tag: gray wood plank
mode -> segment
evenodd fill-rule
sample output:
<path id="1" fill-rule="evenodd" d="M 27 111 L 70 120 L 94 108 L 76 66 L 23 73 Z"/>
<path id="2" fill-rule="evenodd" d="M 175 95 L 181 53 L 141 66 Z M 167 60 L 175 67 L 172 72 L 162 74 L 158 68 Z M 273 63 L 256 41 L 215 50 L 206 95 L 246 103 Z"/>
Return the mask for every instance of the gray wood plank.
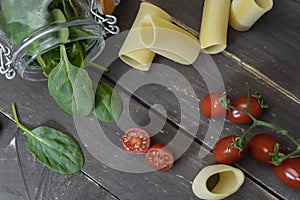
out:
<path id="1" fill-rule="evenodd" d="M 96 159 L 88 159 L 83 170 L 99 181 L 99 183 L 121 199 L 197 199 L 191 190 L 191 183 L 199 171 L 207 165 L 215 163 L 210 152 L 205 149 L 201 149 L 207 154 L 204 158 L 199 157 L 199 154 L 201 146 L 191 138 L 180 132 L 169 123 L 165 123 L 161 131 L 157 132 L 156 127 L 150 126 L 145 129 L 152 135 L 151 140 L 153 144 L 159 143 L 167 145 L 178 159 L 176 161 L 173 168 L 169 172 L 150 171 L 145 173 L 141 171 L 145 166 L 144 156 L 131 155 L 123 154 L 108 148 L 101 142 L 96 140 L 103 140 L 103 137 L 97 139 L 97 134 L 99 131 L 99 127 L 93 127 L 94 121 L 86 121 L 82 126 L 82 130 L 86 131 L 88 136 L 86 139 L 81 138 L 85 145 L 89 145 L 89 150 L 95 157 L 95 154 L 103 154 Z M 247 178 L 244 187 L 233 196 L 228 197 L 228 199 L 277 199 L 277 198 Z M 133 100 L 130 101 L 129 105 L 123 103 L 128 101 L 129 96 L 120 91 L 124 108 L 129 107 L 131 115 L 125 118 L 132 118 L 137 125 L 144 126 L 148 124 L 144 122 L 150 122 L 148 112 L 148 110 Z M 104 123 L 99 123 L 109 141 L 113 143 L 116 147 L 122 149 L 121 141 L 122 129 L 114 124 Z M 122 121 L 121 127 L 132 127 L 130 122 L 126 122 Z M 152 113 L 153 119 L 160 120 L 164 120 L 161 116 Z M 113 160 L 118 159 L 117 164 L 112 160 L 109 164 L 105 159 L 108 155 Z M 188 149 L 184 149 L 184 143 L 191 143 Z M 259 197 L 252 195 L 255 193 L 264 195 Z M 174 143 L 175 136 L 179 139 Z M 131 166 L 132 170 L 127 167 Z M 179 155 L 184 152 L 182 156 Z"/>
<path id="2" fill-rule="evenodd" d="M 2 148 L 6 143 L 5 147 L 0 149 L 0 200 L 22 200 L 35 199 L 40 200 L 49 199 L 78 199 L 78 200 L 86 198 L 91 199 L 101 199 L 112 200 L 117 198 L 101 187 L 81 173 L 70 175 L 62 175 L 54 172 L 44 167 L 28 152 L 25 143 L 25 136 L 21 133 L 16 134 L 16 125 L 6 117 L 0 113 L 0 120 L 3 128 L 1 130 L 1 139 L 6 138 L 12 139 L 7 144 L 7 140 L 0 140 L 1 146 Z"/>
<path id="3" fill-rule="evenodd" d="M 246 90 L 243 82 L 248 81 L 253 89 L 262 93 L 272 107 L 260 118 L 282 126 L 287 129 L 295 135 L 299 137 L 297 123 L 300 115 L 293 111 L 299 109 L 299 105 L 288 97 L 283 95 L 267 83 L 260 80 L 254 77 L 245 70 L 231 58 L 227 58 L 222 55 L 211 56 L 216 63 L 226 86 L 234 88 L 232 96 L 236 97 L 242 94 L 246 95 Z M 148 86 L 144 86 L 135 92 L 137 98 L 144 102 L 149 106 L 159 103 L 163 105 L 168 112 L 168 118 L 181 127 L 180 120 L 182 113 L 178 112 L 179 108 L 179 104 L 177 100 L 169 89 L 164 87 L 155 87 L 153 84 Z M 255 178 L 269 187 L 277 193 L 288 199 L 293 198 L 297 199 L 299 194 L 298 191 L 286 187 L 275 178 L 270 169 L 261 171 L 256 169 L 260 166 L 248 159 L 244 159 L 246 160 L 240 164 L 245 170 L 250 172 Z M 193 98 L 202 99 L 207 93 L 207 88 L 203 79 L 193 67 L 185 67 L 157 56 L 154 62 L 162 63 L 167 66 L 171 66 L 182 74 L 187 77 L 194 90 L 198 96 Z M 113 80 L 118 81 L 130 69 L 123 63 L 116 59 L 111 66 L 112 72 L 107 75 Z M 160 76 L 160 79 L 172 79 L 171 75 L 155 73 L 155 69 L 153 68 L 146 74 L 143 72 L 137 72 L 137 76 L 146 77 L 151 74 L 156 76 Z M 222 135 L 234 134 L 242 129 L 226 122 L 225 128 Z M 175 5 L 168 2 L 161 2 L 156 1 L 156 4 L 168 9 L 169 6 L 175 9 Z M 292 149 L 293 145 L 285 137 L 278 135 L 288 149 Z M 204 128 L 199 131 L 197 136 L 202 141 L 207 132 Z M 187 87 L 179 84 L 172 88 L 176 91 L 180 91 L 190 93 L 183 90 Z M 105 63 L 108 55 L 104 52 L 103 56 L 96 60 L 100 63 Z M 171 15 L 181 15 L 180 19 L 185 16 L 185 6 L 183 5 L 182 13 L 171 13 Z M 264 131 L 276 134 L 271 130 L 259 128 L 251 134 Z M 113 48 L 121 45 L 112 40 L 112 44 L 106 45 Z M 209 121 L 205 118 L 201 117 L 202 121 L 201 125 L 205 127 Z M 134 21 L 134 14 L 128 14 L 128 20 Z M 188 114 L 183 118 L 191 119 L 190 126 L 194 122 Z M 120 11 L 119 16 L 125 16 L 125 9 Z M 128 26 L 128 21 L 119 24 L 127 24 L 126 29 Z M 293 85 L 295 83 L 292 78 L 290 82 Z M 207 74 L 213 78 L 215 74 Z M 188 130 L 192 127 L 188 126 L 184 129 Z M 245 129 L 248 126 L 240 126 Z M 207 144 L 211 147 L 214 144 Z M 118 51 L 113 49 L 111 52 Z M 173 10 L 171 8 L 169 12 Z M 287 189 L 289 192 L 285 192 Z"/>
<path id="4" fill-rule="evenodd" d="M 246 68 L 250 67 L 249 71 L 253 71 L 252 67 L 256 72 L 260 73 L 270 78 L 274 82 L 285 89 L 289 93 L 296 96 L 298 103 L 300 95 L 299 89 L 300 83 L 298 79 L 300 72 L 298 65 L 299 61 L 300 45 L 300 28 L 299 21 L 300 13 L 295 11 L 299 9 L 300 6 L 299 1 L 294 1 L 276 0 L 272 9 L 261 18 L 254 25 L 248 32 L 240 32 L 229 27 L 228 35 L 227 48 L 223 53 L 239 62 L 249 65 L 248 67 L 242 66 Z M 202 16 L 203 0 L 199 1 L 193 0 L 183 4 L 182 1 L 176 0 L 172 1 L 150 0 L 148 1 L 162 8 L 172 15 L 178 21 L 199 34 Z"/>
<path id="5" fill-rule="evenodd" d="M 191 147 L 186 151 L 184 155 L 177 160 L 173 169 L 169 172 L 165 173 L 159 172 L 137 173 L 129 173 L 114 169 L 106 163 L 101 162 L 92 157 L 85 148 L 86 161 L 83 171 L 88 174 L 102 186 L 121 199 L 151 199 L 155 198 L 160 199 L 197 199 L 191 190 L 191 183 L 194 178 L 200 169 L 213 161 L 210 153 L 205 159 L 201 159 L 198 155 L 200 145 L 193 142 Z M 34 83 L 18 79 L 13 80 L 20 84 L 11 84 L 12 82 L 4 80 L 0 77 L 1 85 L 1 91 L 16 91 L 4 97 L 0 97 L 5 112 L 10 113 L 10 102 L 17 100 L 17 103 L 20 117 L 23 123 L 30 127 L 33 127 L 40 124 L 46 124 L 73 135 L 78 139 L 78 131 L 74 125 L 74 119 L 66 114 L 54 105 L 43 82 Z M 259 194 L 266 199 L 277 199 L 248 178 L 243 188 L 237 193 L 228 199 L 237 199 L 243 197 L 247 199 L 258 199 L 252 194 Z M 135 122 L 142 125 L 149 121 L 147 109 L 132 100 L 129 107 L 131 112 L 131 115 Z M 102 123 L 101 126 L 109 140 L 121 148 L 120 137 L 122 130 L 113 123 Z M 162 131 L 153 137 L 153 143 L 161 143 L 166 144 L 173 138 L 177 131 L 167 123 Z M 42 169 L 36 173 L 31 163 L 26 161 L 28 168 L 26 167 L 29 178 L 33 175 L 40 177 L 43 171 Z M 39 179 L 42 187 L 50 179 L 45 177 Z M 84 127 L 88 135 L 95 133 L 91 130 L 92 126 Z M 101 149 L 99 153 L 108 151 L 108 155 L 114 157 L 110 149 Z M 128 94 L 119 92 L 123 98 L 128 98 Z M 171 147 L 175 154 L 178 150 L 179 144 L 177 148 Z M 92 188 L 87 192 L 91 193 L 98 192 Z M 31 95 L 15 95 L 23 92 Z M 94 122 L 89 117 L 86 122 Z M 32 96 L 38 97 L 33 102 Z M 140 157 L 144 166 L 143 157 Z M 138 160 L 136 157 L 129 160 Z M 52 105 L 51 110 L 49 110 L 49 105 Z M 194 138 L 188 137 L 191 141 Z M 186 138 L 183 133 L 182 138 Z M 50 178 L 53 173 L 49 173 Z M 94 137 L 90 138 L 94 141 Z M 88 145 L 86 143 L 81 146 Z M 42 189 L 47 195 L 47 192 Z M 23 142 L 19 143 L 24 145 Z"/>
<path id="6" fill-rule="evenodd" d="M 173 197 L 178 199 L 195 198 L 190 189 L 190 182 L 200 169 L 211 161 L 211 156 L 203 160 L 198 157 L 200 145 L 193 143 L 184 156 L 179 159 L 171 172 L 167 173 L 154 172 L 143 174 L 124 173 L 110 168 L 91 157 L 85 149 L 87 160 L 84 171 L 88 173 L 102 185 L 122 199 L 139 199 L 147 194 L 146 198 L 169 198 Z M 0 76 L 0 90 L 4 95 L 0 97 L 1 106 L 5 112 L 10 113 L 10 102 L 17 102 L 21 112 L 26 113 L 20 117 L 30 128 L 40 124 L 48 124 L 77 137 L 74 125 L 73 118 L 62 112 L 48 94 L 46 83 L 36 83 L 23 81 L 18 78 L 10 82 Z M 224 79 L 225 85 L 237 88 L 232 95 L 237 96 L 245 91 L 241 82 L 248 80 L 253 88 L 262 92 L 273 107 L 267 113 L 263 115 L 263 119 L 270 119 L 274 122 L 287 126 L 293 132 L 297 132 L 296 122 L 299 118 L 299 114 L 292 112 L 299 107 L 287 97 L 277 93 L 275 89 L 254 78 L 233 61 L 221 55 L 213 56 Z M 145 126 L 149 120 L 144 105 L 152 105 L 158 103 L 164 105 L 171 123 L 180 126 L 179 104 L 167 88 L 155 86 L 148 87 L 146 86 L 135 93 L 143 105 L 133 102 L 130 108 L 136 121 Z M 266 186 L 286 199 L 297 199 L 299 194 L 295 191 L 285 187 L 276 180 L 269 168 L 261 171 L 263 167 L 246 159 L 237 164 L 247 173 L 254 177 L 257 181 Z M 173 67 L 187 78 L 198 96 L 193 98 L 199 101 L 207 92 L 205 83 L 192 67 L 184 67 L 157 56 L 155 61 Z M 199 20 L 191 20 L 191 9 L 198 9 L 195 1 L 190 5 L 180 3 L 156 1 L 161 6 L 167 9 L 173 16 L 194 29 L 198 29 Z M 247 178 L 245 186 L 231 199 L 276 199 Z M 117 11 L 119 15 L 120 25 L 123 30 L 129 29 L 138 7 L 137 1 L 131 2 L 124 0 Z M 111 66 L 111 72 L 105 76 L 116 83 L 129 68 L 117 59 Z M 154 137 L 155 142 L 168 142 L 177 131 L 167 123 L 162 132 Z M 116 133 L 108 136 L 116 145 L 120 145 L 119 141 L 121 132 L 114 124 L 104 124 L 103 126 L 107 133 Z M 208 120 L 201 117 L 199 130 L 196 137 L 203 141 L 207 128 Z M 226 124 L 223 134 L 224 135 L 240 130 L 238 127 Z M 98 57 L 99 64 L 107 58 Z M 178 85 L 179 91 L 184 92 L 184 87 Z M 192 127 L 184 126 L 185 130 L 189 131 Z M 182 7 L 180 12 L 173 6 Z M 280 115 L 282 110 L 285 110 L 284 117 Z M 120 47 L 121 43 L 116 43 L 114 47 Z M 136 192 L 136 188 L 144 192 Z M 123 98 L 128 98 L 126 93 Z M 212 74 L 206 74 L 213 78 Z M 252 194 L 263 194 L 254 196 Z M 188 114 L 183 117 L 188 118 Z M 289 144 L 286 140 L 284 144 Z M 163 193 L 163 197 L 158 195 Z"/>
<path id="7" fill-rule="evenodd" d="M 300 84 L 299 79 L 300 71 L 297 63 L 300 61 L 299 55 L 300 51 L 300 24 L 298 20 L 300 16 L 299 12 L 294 11 L 299 10 L 300 6 L 299 2 L 278 0 L 274 2 L 272 10 L 262 17 L 249 31 L 242 33 L 232 30 L 229 33 L 228 51 L 234 54 L 244 62 L 249 64 L 291 92 L 299 98 L 300 96 L 300 90 L 299 92 Z"/>
<path id="8" fill-rule="evenodd" d="M 2 114 L 0 114 L 0 149 L 3 149 L 7 147 L 11 141 L 15 136 L 17 129 L 15 126 L 11 126 L 11 121 L 6 117 Z M 0 110 L 1 112 L 1 107 Z M 5 134 L 8 133 L 10 134 Z"/>
<path id="9" fill-rule="evenodd" d="M 107 191 L 98 185 L 92 180 L 87 177 L 82 173 L 78 173 L 70 175 L 64 175 L 56 173 L 41 165 L 32 155 L 28 153 L 25 143 L 25 136 L 21 133 L 19 133 L 16 139 L 16 143 L 18 151 L 20 158 L 20 162 L 24 175 L 24 181 L 28 188 L 31 199 L 74 199 L 78 200 L 86 198 L 89 199 L 102 199 L 113 200 L 118 199 Z"/>

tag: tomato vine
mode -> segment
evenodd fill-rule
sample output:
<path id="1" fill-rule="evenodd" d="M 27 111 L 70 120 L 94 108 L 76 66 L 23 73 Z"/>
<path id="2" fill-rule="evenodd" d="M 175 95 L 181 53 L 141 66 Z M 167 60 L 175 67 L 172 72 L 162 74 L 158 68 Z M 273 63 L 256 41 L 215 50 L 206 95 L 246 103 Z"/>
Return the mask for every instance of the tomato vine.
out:
<path id="1" fill-rule="evenodd" d="M 288 137 L 297 147 L 295 150 L 286 155 L 280 152 L 279 151 L 279 145 L 275 144 L 273 153 L 270 153 L 270 157 L 272 158 L 272 162 L 271 163 L 276 166 L 279 166 L 281 163 L 289 158 L 295 157 L 300 155 L 300 140 L 294 136 L 287 130 L 281 127 L 271 123 L 255 118 L 250 112 L 250 100 L 252 95 L 252 91 L 247 82 L 246 85 L 248 94 L 247 95 L 248 98 L 247 103 L 247 107 L 245 110 L 234 107 L 227 98 L 225 99 L 223 98 L 227 96 L 228 91 L 225 91 L 221 98 L 219 100 L 225 108 L 229 110 L 231 109 L 236 110 L 239 112 L 247 114 L 251 119 L 252 120 L 252 124 L 247 130 L 243 131 L 243 133 L 239 138 L 234 141 L 234 146 L 238 149 L 244 149 L 246 145 L 246 135 L 254 128 L 259 126 L 263 126 L 274 130 Z M 264 106 L 262 107 L 267 107 L 267 106 L 263 100 L 260 95 L 260 101 L 264 103 L 260 105 Z"/>

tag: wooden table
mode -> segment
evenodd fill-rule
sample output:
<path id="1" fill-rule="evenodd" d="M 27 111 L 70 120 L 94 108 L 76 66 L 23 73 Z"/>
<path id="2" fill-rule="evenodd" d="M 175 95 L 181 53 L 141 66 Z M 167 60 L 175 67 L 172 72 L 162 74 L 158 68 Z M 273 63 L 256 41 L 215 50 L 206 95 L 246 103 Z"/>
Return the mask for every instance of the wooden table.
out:
<path id="1" fill-rule="evenodd" d="M 98 160 L 90 153 L 89 148 L 80 139 L 76 122 L 72 117 L 60 110 L 49 94 L 47 88 L 47 82 L 31 82 L 23 80 L 18 76 L 10 82 L 0 75 L 0 124 L 0 200 L 25 199 L 168 199 L 197 199 L 191 188 L 191 183 L 199 171 L 204 167 L 214 162 L 210 151 L 213 145 L 205 139 L 209 125 L 216 123 L 200 115 L 198 120 L 191 118 L 190 114 L 180 110 L 183 101 L 188 105 L 191 102 L 178 100 L 174 94 L 184 95 L 189 100 L 198 102 L 209 92 L 205 80 L 193 66 L 183 66 L 160 56 L 156 56 L 154 62 L 166 65 L 176 70 L 188 80 L 191 88 L 182 85 L 180 81 L 175 81 L 167 74 L 159 74 L 154 66 L 149 72 L 134 72 L 140 77 L 146 77 L 154 73 L 158 78 L 172 81 L 173 87 L 168 88 L 158 84 L 147 84 L 132 92 L 129 86 L 121 85 L 119 92 L 124 103 L 123 107 L 130 111 L 130 117 L 134 122 L 143 127 L 150 123 L 149 110 L 152 106 L 151 115 L 156 119 L 163 120 L 166 112 L 167 118 L 161 130 L 148 130 L 153 132 L 153 142 L 166 144 L 173 140 L 180 128 L 180 139 L 190 141 L 191 144 L 176 161 L 173 168 L 168 172 L 157 171 L 141 173 L 135 173 L 125 172 Z M 300 83 L 299 79 L 300 71 L 299 65 L 300 61 L 300 1 L 274 0 L 274 8 L 265 15 L 247 32 L 239 32 L 229 28 L 228 35 L 228 46 L 226 50 L 219 54 L 211 56 L 221 76 L 225 87 L 232 87 L 231 96 L 234 98 L 246 94 L 244 83 L 248 82 L 253 90 L 261 93 L 271 107 L 260 118 L 283 127 L 300 139 L 299 126 Z M 21 120 L 29 129 L 42 124 L 53 127 L 72 135 L 81 143 L 85 156 L 85 165 L 81 172 L 73 175 L 61 175 L 51 171 L 40 164 L 26 149 L 24 136 L 13 121 L 11 107 L 12 102 L 17 104 Z M 239 191 L 227 199 L 282 199 L 293 200 L 300 199 L 300 192 L 284 185 L 275 177 L 270 166 L 261 166 L 247 155 L 233 166 L 240 168 L 246 174 L 246 181 Z M 179 0 L 150 0 L 150 2 L 164 9 L 180 24 L 195 34 L 199 32 L 202 11 L 203 1 L 193 0 L 184 2 Z M 140 2 L 136 0 L 123 0 L 115 12 L 121 31 L 129 30 L 135 18 Z M 116 85 L 125 73 L 132 69 L 116 58 L 110 62 L 110 72 L 103 75 L 100 79 L 112 85 Z M 108 64 L 107 55 L 115 55 L 122 44 L 122 38 L 117 40 L 110 37 L 107 42 L 105 51 L 95 61 L 100 64 Z M 99 123 L 106 135 L 115 145 L 120 147 L 121 128 L 116 123 Z M 238 134 L 250 125 L 237 126 L 226 121 L 222 129 L 215 134 L 221 133 L 220 137 L 232 134 Z M 256 128 L 249 136 L 261 132 L 276 134 L 285 146 L 292 147 L 291 142 L 273 131 L 263 128 Z M 180 144 L 171 150 L 177 155 L 181 154 Z M 205 76 L 212 80 L 217 76 L 208 71 Z M 200 147 L 208 154 L 203 158 L 199 157 Z M 164 110 L 159 107 L 154 104 L 159 104 L 163 106 Z M 194 133 L 195 123 L 199 125 Z"/>

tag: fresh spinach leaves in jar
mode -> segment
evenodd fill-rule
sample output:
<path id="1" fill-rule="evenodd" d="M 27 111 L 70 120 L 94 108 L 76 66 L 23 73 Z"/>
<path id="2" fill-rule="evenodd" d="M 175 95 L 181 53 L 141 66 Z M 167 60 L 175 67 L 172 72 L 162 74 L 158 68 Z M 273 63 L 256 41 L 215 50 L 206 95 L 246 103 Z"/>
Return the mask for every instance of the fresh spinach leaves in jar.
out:
<path id="1" fill-rule="evenodd" d="M 92 82 L 87 72 L 84 68 L 80 68 L 73 65 L 69 62 L 67 55 L 65 46 L 62 45 L 60 48 L 61 55 L 60 62 L 51 72 L 48 78 L 48 89 L 50 93 L 60 107 L 66 112 L 72 115 L 77 116 L 85 116 L 89 114 L 93 108 L 94 104 L 94 94 Z"/>
<path id="2" fill-rule="evenodd" d="M 26 59 L 34 66 L 40 66 L 45 76 L 48 77 L 48 88 L 51 95 L 60 107 L 66 112 L 75 116 L 85 116 L 91 113 L 95 105 L 94 113 L 98 119 L 108 122 L 113 122 L 119 117 L 121 110 L 121 104 L 119 98 L 112 100 L 113 89 L 109 85 L 100 84 L 96 91 L 96 95 L 90 78 L 83 64 L 91 62 L 87 59 L 87 45 L 91 44 L 91 39 L 86 39 L 91 33 L 79 26 L 59 26 L 62 24 L 69 24 L 75 20 L 87 19 L 88 14 L 86 9 L 82 6 L 80 0 L 17 0 L 3 0 L 0 9 L 0 20 L 2 27 L 4 33 L 14 45 L 20 45 L 29 38 L 34 37 L 35 33 L 41 30 L 48 30 L 49 27 L 55 26 L 57 31 L 51 32 L 51 36 L 35 41 L 26 47 L 27 55 Z M 49 41 L 53 41 L 55 45 L 50 47 L 47 46 Z M 101 67 L 94 63 L 92 66 Z M 17 11 L 18 8 L 23 10 Z"/>

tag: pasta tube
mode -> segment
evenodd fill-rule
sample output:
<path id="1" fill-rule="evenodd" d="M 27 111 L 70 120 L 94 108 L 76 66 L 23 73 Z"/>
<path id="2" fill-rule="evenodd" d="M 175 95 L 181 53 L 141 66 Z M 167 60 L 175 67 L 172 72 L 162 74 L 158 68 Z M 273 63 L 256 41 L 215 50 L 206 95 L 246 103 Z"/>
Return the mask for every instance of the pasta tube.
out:
<path id="1" fill-rule="evenodd" d="M 223 199 L 229 196 L 238 191 L 244 182 L 245 178 L 244 173 L 240 169 L 232 167 L 233 166 L 222 164 L 216 164 L 214 165 L 209 165 L 203 168 L 198 174 L 195 178 L 192 184 L 192 190 L 196 196 L 202 199 L 213 199 L 211 200 Z M 215 180 L 210 178 L 215 177 Z"/>
<path id="2" fill-rule="evenodd" d="M 242 31 L 247 31 L 261 16 L 272 8 L 273 4 L 273 0 L 233 0 L 231 6 L 229 23 L 231 27 L 237 30 Z"/>
<path id="3" fill-rule="evenodd" d="M 201 25 L 200 34 L 200 40 L 201 48 L 206 52 L 210 54 L 214 54 L 218 53 L 222 51 L 226 48 L 227 44 L 227 31 L 228 27 L 229 15 L 230 4 L 231 0 L 205 0 L 203 9 Z"/>
<path id="4" fill-rule="evenodd" d="M 158 17 L 147 15 L 142 21 L 141 25 L 140 34 L 140 38 L 141 42 L 145 47 L 158 54 L 176 62 L 187 65 L 191 64 L 195 61 L 199 54 L 200 50 L 200 45 L 198 39 L 194 36 L 178 26 L 170 22 Z"/>
<path id="5" fill-rule="evenodd" d="M 155 53 L 144 47 L 141 43 L 139 39 L 139 30 L 141 27 L 141 22 L 143 18 L 147 15 L 155 16 L 168 21 L 172 21 L 171 17 L 167 13 L 161 9 L 151 4 L 146 2 L 141 2 L 139 10 L 135 20 L 119 52 L 119 56 L 121 60 L 122 60 L 129 65 L 137 69 L 144 71 L 148 71 L 155 55 Z"/>

